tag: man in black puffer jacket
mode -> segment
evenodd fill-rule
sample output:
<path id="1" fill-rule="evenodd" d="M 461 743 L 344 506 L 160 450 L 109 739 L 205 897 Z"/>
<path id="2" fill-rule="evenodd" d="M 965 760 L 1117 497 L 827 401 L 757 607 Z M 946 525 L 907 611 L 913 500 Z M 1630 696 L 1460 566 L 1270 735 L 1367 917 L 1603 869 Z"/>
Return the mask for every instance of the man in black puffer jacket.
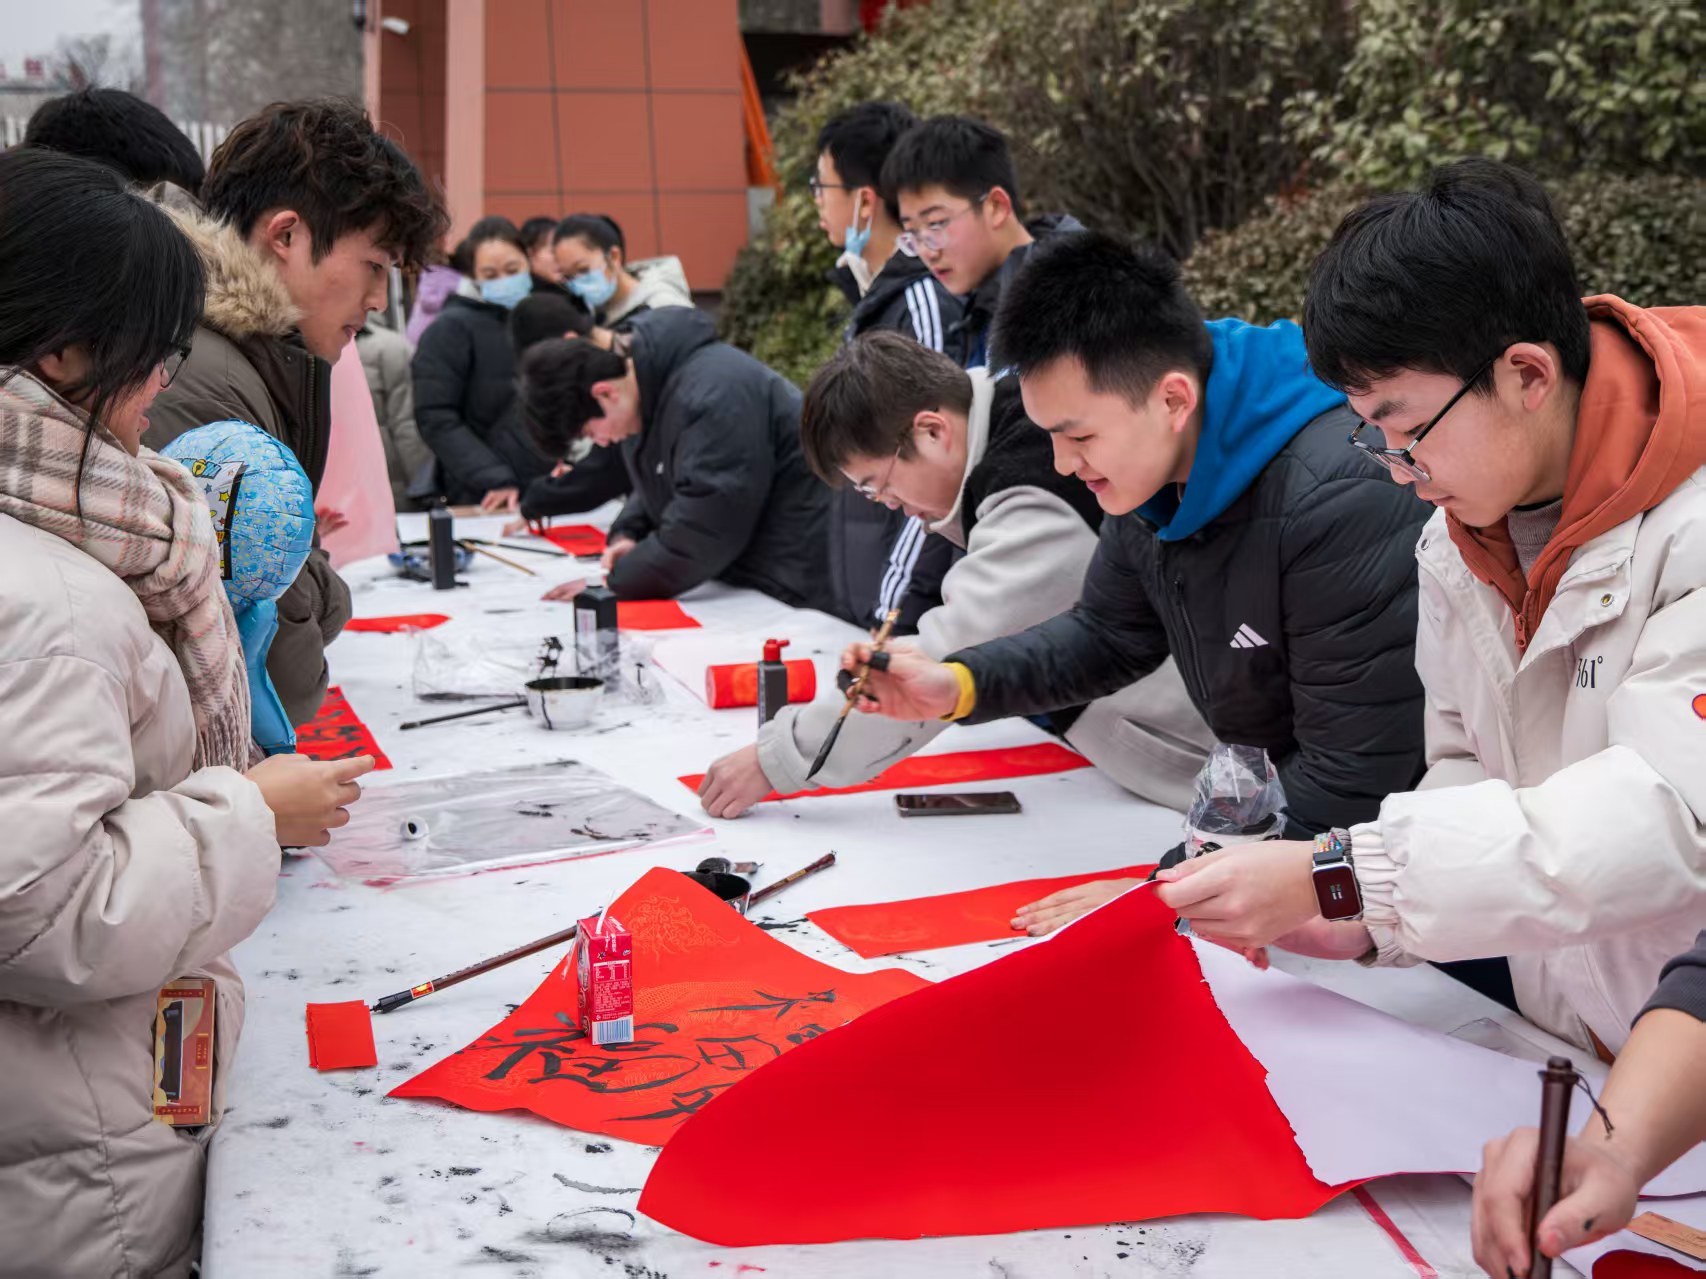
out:
<path id="1" fill-rule="evenodd" d="M 526 419 L 544 452 L 559 458 L 582 433 L 602 448 L 619 444 L 634 490 L 612 527 L 605 557 L 608 585 L 621 599 L 671 598 L 713 578 L 766 593 L 794 607 L 830 608 L 824 531 L 829 491 L 807 470 L 799 440 L 800 391 L 750 356 L 716 339 L 712 319 L 695 309 L 656 309 L 635 318 L 627 358 L 578 338 L 550 340 L 535 345 L 522 360 L 521 395 Z"/>
<path id="2" fill-rule="evenodd" d="M 887 714 L 913 720 L 941 714 L 973 722 L 1082 704 L 1130 683 L 1172 655 L 1199 712 L 1221 743 L 1265 748 L 1285 788 L 1287 838 L 1305 837 L 1372 818 L 1386 794 L 1412 786 L 1423 767 L 1422 692 L 1414 667 L 1416 576 L 1413 549 L 1428 510 L 1370 459 L 1345 445 L 1354 421 L 1339 395 L 1308 373 L 1301 331 L 1286 321 L 1264 329 L 1225 319 L 1206 324 L 1179 282 L 1177 264 L 1158 254 L 1141 255 L 1108 237 L 1084 233 L 1039 246 L 1007 293 L 994 329 L 997 357 L 1018 373 L 1028 415 L 1053 436 L 1056 467 L 1084 479 L 1108 515 L 1075 608 L 1024 632 L 953 653 L 942 664 L 897 655 L 890 673 L 871 682 Z M 1030 919 L 1043 932 L 1093 903 L 1080 893 Z"/>

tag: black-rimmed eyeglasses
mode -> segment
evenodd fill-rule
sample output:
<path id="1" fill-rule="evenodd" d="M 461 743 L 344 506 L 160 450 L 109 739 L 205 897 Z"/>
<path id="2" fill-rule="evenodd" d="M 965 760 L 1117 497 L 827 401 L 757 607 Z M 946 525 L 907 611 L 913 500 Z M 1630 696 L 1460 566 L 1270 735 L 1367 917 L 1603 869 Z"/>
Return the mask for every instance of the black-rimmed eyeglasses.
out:
<path id="1" fill-rule="evenodd" d="M 1433 476 L 1413 457 L 1413 451 L 1496 362 L 1497 355 L 1487 361 L 1470 376 L 1431 419 L 1419 430 L 1408 444 L 1398 449 L 1373 444 L 1360 438 L 1365 430 L 1379 430 L 1374 424 L 1364 420 L 1360 421 L 1349 437 L 1349 443 L 1373 457 L 1395 473 L 1405 475 L 1418 482 L 1430 482 Z"/>

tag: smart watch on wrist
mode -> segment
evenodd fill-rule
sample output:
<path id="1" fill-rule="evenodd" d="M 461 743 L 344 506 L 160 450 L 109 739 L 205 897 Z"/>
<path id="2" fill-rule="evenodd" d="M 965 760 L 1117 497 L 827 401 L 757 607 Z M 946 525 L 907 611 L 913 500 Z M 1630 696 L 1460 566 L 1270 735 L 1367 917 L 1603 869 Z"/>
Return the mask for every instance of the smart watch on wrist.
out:
<path id="1" fill-rule="evenodd" d="M 1363 912 L 1362 898 L 1354 867 L 1350 834 L 1344 828 L 1335 828 L 1316 836 L 1313 855 L 1312 880 L 1321 916 L 1330 921 L 1358 920 Z"/>

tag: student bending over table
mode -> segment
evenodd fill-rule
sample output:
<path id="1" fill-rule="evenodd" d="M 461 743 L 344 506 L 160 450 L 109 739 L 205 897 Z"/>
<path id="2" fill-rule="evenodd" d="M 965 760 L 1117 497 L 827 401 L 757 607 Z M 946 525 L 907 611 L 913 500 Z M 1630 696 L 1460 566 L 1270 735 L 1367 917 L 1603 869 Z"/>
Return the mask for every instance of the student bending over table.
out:
<path id="1" fill-rule="evenodd" d="M 801 432 L 807 458 L 824 481 L 927 522 L 929 530 L 965 550 L 943 579 L 943 602 L 921 615 L 917 645 L 934 656 L 1022 629 L 1072 606 L 1095 548 L 1103 514 L 1089 488 L 1053 467 L 1048 437 L 1025 417 L 1016 378 L 993 382 L 986 370 L 964 371 L 949 358 L 898 334 L 878 331 L 859 338 L 820 369 L 807 390 Z M 1052 726 L 1122 785 L 1159 804 L 1183 809 L 1212 740 L 1170 659 L 1123 689 L 1052 717 Z M 839 702 L 786 707 L 760 731 L 757 743 L 713 762 L 700 791 L 705 810 L 715 817 L 736 817 L 773 789 L 790 794 L 812 784 L 805 776 L 837 718 Z M 839 787 L 865 781 L 926 745 L 949 726 L 941 718 L 899 722 L 866 717 L 848 721 L 815 784 Z"/>
<path id="2" fill-rule="evenodd" d="M 800 393 L 788 381 L 741 351 L 716 339 L 711 318 L 692 308 L 666 308 L 635 316 L 626 357 L 584 340 L 547 340 L 532 348 L 522 362 L 522 397 L 528 424 L 548 456 L 562 460 L 582 433 L 600 447 L 619 446 L 634 490 L 612 527 L 604 560 L 608 585 L 621 599 L 669 598 L 713 579 L 763 592 L 791 606 L 830 609 L 825 524 L 829 492 L 807 469 L 799 441 Z M 554 589 L 546 599 L 570 598 L 579 582 Z"/>

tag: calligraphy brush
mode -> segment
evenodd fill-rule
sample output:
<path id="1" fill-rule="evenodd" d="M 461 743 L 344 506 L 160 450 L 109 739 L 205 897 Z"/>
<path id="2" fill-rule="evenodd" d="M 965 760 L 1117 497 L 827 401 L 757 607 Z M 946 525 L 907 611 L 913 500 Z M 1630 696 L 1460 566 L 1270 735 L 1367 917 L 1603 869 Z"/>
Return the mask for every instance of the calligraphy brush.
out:
<path id="1" fill-rule="evenodd" d="M 803 868 L 751 894 L 747 902 L 748 911 L 754 905 L 775 895 L 803 879 L 819 871 L 833 867 L 836 863 L 837 854 L 833 850 L 823 857 Z"/>
<path id="2" fill-rule="evenodd" d="M 460 540 L 474 546 L 490 546 L 512 551 L 561 558 L 574 558 L 568 552 L 554 547 L 539 547 L 520 545 L 506 541 L 493 541 L 476 538 L 461 538 Z"/>
<path id="3" fill-rule="evenodd" d="M 874 638 L 871 657 L 848 686 L 845 693 L 846 701 L 834 724 L 825 739 L 806 776 L 808 782 L 822 770 L 828 759 L 850 712 L 862 694 L 871 669 L 883 670 L 887 668 L 887 658 L 883 650 L 899 617 L 900 609 L 893 609 L 888 613 Z"/>
<path id="4" fill-rule="evenodd" d="M 473 553 L 484 555 L 500 563 L 531 576 L 538 576 L 536 571 L 491 550 L 486 544 L 473 542 L 465 539 L 459 539 L 458 544 Z"/>
<path id="5" fill-rule="evenodd" d="M 405 990 L 383 997 L 370 1006 L 372 1013 L 387 1013 L 432 993 L 472 978 L 560 943 L 573 940 L 578 932 L 578 924 L 539 939 L 507 952 Z"/>
<path id="6" fill-rule="evenodd" d="M 526 706 L 525 698 L 496 704 L 403 723 L 399 725 L 399 730 L 410 730 L 429 725 Z"/>
<path id="7" fill-rule="evenodd" d="M 387 1013 L 433 993 L 575 938 L 579 923 L 489 959 L 474 964 L 441 977 L 383 997 L 368 1007 L 372 1013 Z M 831 852 L 811 864 L 753 894 L 748 901 L 749 905 L 771 897 L 808 876 L 835 864 L 836 854 Z"/>

